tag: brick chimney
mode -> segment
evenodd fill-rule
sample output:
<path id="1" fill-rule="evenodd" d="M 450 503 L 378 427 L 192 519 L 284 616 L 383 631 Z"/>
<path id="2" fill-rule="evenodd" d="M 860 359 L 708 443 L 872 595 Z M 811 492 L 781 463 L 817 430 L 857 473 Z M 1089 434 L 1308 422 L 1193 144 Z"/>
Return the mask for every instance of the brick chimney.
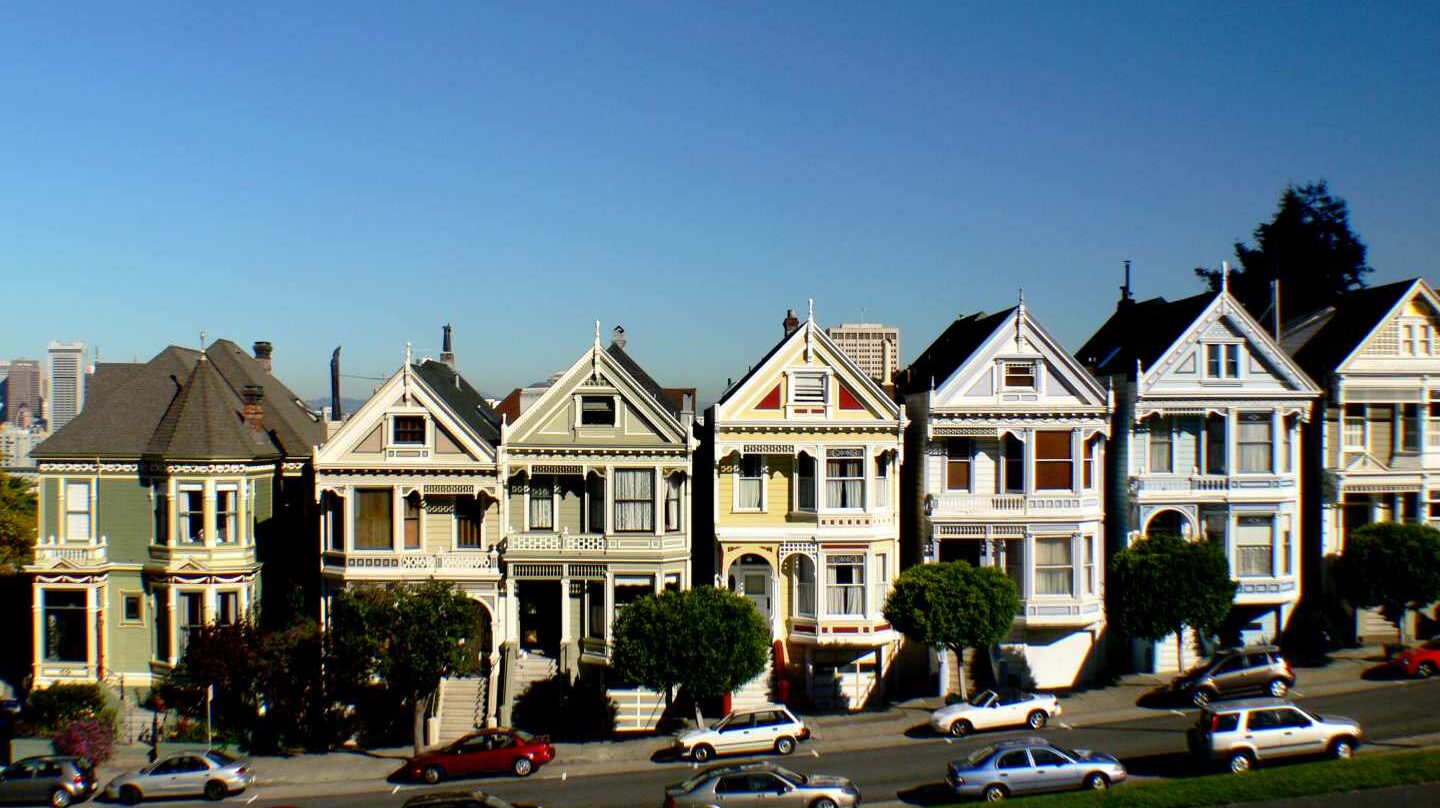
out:
<path id="1" fill-rule="evenodd" d="M 793 309 L 787 309 L 787 315 L 783 321 L 784 337 L 788 338 L 798 329 L 800 322 Z"/>
<path id="2" fill-rule="evenodd" d="M 243 404 L 242 412 L 244 423 L 257 432 L 264 432 L 262 403 L 264 395 L 263 387 L 256 385 L 244 385 L 241 391 L 241 396 Z"/>
<path id="3" fill-rule="evenodd" d="M 273 348 L 271 342 L 267 341 L 256 341 L 253 345 L 253 352 L 255 358 L 267 373 L 272 373 L 272 360 L 271 360 Z"/>
<path id="4" fill-rule="evenodd" d="M 453 351 L 452 340 L 452 326 L 447 323 L 443 327 L 442 349 L 440 361 L 453 369 L 455 366 L 455 355 Z"/>

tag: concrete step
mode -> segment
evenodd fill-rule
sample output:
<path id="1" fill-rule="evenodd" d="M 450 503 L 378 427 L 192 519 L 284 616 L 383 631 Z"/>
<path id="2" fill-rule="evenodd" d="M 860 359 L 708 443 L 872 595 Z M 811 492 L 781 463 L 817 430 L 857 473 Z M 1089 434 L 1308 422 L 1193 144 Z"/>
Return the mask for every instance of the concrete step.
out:
<path id="1" fill-rule="evenodd" d="M 1150 673 L 1174 673 L 1189 669 L 1204 659 L 1196 649 L 1195 631 L 1187 627 L 1183 632 L 1183 657 L 1177 661 L 1176 639 L 1173 633 L 1154 645 L 1154 665 Z"/>
<path id="2" fill-rule="evenodd" d="M 731 702 L 731 710 L 744 710 L 760 708 L 773 702 L 773 656 L 767 656 L 766 664 L 761 673 L 732 693 Z"/>

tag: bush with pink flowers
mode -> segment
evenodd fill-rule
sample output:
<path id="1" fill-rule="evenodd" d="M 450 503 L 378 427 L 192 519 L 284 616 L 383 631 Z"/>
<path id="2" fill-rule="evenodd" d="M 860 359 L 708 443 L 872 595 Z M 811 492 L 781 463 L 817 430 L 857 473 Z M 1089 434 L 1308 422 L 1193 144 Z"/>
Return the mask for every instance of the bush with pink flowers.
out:
<path id="1" fill-rule="evenodd" d="M 58 754 L 87 758 L 93 765 L 99 765 L 107 761 L 112 756 L 116 733 L 113 724 L 98 719 L 76 719 L 64 723 L 51 741 Z"/>

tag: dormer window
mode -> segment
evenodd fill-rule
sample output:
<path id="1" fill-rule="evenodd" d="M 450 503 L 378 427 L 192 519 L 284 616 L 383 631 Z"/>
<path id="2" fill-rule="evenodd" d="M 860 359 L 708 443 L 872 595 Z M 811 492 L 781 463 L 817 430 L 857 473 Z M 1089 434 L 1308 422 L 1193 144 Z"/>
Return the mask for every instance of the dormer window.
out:
<path id="1" fill-rule="evenodd" d="M 825 374 L 811 373 L 795 373 L 791 379 L 791 403 L 797 405 L 807 405 L 824 406 L 827 402 L 827 378 Z"/>
<path id="2" fill-rule="evenodd" d="M 1003 362 L 1003 387 L 1008 390 L 1019 390 L 1034 391 L 1037 386 L 1036 363 L 1026 361 L 1022 362 Z"/>
<path id="3" fill-rule="evenodd" d="M 610 396 L 581 396 L 580 422 L 582 426 L 614 426 L 616 422 L 616 408 L 615 399 Z"/>
<path id="4" fill-rule="evenodd" d="M 1240 345 L 1236 343 L 1211 343 L 1206 345 L 1206 353 L 1205 376 L 1209 379 L 1220 379 L 1231 380 L 1240 378 Z"/>
<path id="5" fill-rule="evenodd" d="M 417 415 L 397 415 L 392 418 L 392 444 L 397 445 L 424 445 L 426 441 L 426 426 L 424 417 Z"/>
<path id="6" fill-rule="evenodd" d="M 1401 321 L 1399 327 L 1401 339 L 1401 355 L 1409 357 L 1426 356 L 1431 356 L 1434 350 L 1432 328 L 1428 322 L 1421 320 Z"/>

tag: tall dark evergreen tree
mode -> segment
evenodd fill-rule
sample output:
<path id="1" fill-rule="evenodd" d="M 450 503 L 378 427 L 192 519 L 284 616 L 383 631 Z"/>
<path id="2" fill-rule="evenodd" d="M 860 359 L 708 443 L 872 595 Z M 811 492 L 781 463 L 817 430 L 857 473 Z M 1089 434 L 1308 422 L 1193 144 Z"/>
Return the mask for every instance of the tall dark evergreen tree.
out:
<path id="1" fill-rule="evenodd" d="M 1345 199 L 1331 196 L 1325 180 L 1310 184 L 1286 186 L 1273 220 L 1259 225 L 1253 233 L 1255 247 L 1237 241 L 1234 249 L 1239 266 L 1232 269 L 1228 288 L 1256 318 L 1269 328 L 1274 320 L 1271 282 L 1279 280 L 1281 318 L 1286 319 L 1332 304 L 1342 292 L 1365 287 L 1365 276 L 1374 270 L 1366 264 L 1367 247 L 1350 228 Z M 1214 290 L 1220 287 L 1220 269 L 1196 268 L 1195 272 Z"/>

